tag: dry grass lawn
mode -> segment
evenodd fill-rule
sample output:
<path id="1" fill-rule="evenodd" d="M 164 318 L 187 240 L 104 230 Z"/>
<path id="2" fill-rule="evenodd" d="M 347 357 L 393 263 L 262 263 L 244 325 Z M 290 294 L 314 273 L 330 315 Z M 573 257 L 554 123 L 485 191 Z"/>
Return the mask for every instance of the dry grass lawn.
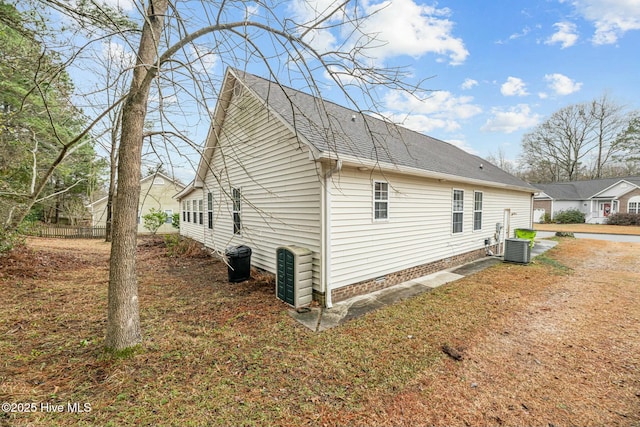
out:
<path id="1" fill-rule="evenodd" d="M 558 246 L 528 265 L 501 264 L 409 300 L 369 314 L 329 331 L 315 334 L 295 322 L 274 295 L 273 282 L 264 275 L 240 284 L 226 284 L 226 267 L 192 248 L 187 256 L 168 257 L 163 243 L 145 239 L 139 246 L 139 284 L 144 343 L 138 351 L 126 358 L 115 358 L 102 351 L 106 314 L 108 245 L 98 241 L 29 239 L 28 248 L 0 261 L 0 402 L 10 402 L 9 411 L 0 412 L 0 426 L 257 425 L 379 425 L 383 426 L 448 425 L 640 426 L 640 244 L 619 244 L 597 240 L 562 239 Z M 90 404 L 90 412 L 70 413 L 68 403 Z M 444 345 L 458 350 L 463 360 L 454 360 L 441 352 Z M 64 413 L 49 411 L 62 404 Z"/>

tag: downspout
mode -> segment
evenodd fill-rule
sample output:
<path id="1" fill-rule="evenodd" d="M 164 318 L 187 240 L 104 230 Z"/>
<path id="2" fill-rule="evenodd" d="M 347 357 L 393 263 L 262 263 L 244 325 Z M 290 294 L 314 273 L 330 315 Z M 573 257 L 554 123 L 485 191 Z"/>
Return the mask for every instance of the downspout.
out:
<path id="1" fill-rule="evenodd" d="M 322 261 L 324 281 L 325 283 L 325 302 L 326 308 L 332 308 L 331 287 L 331 234 L 330 230 L 331 220 L 331 191 L 330 187 L 331 183 L 331 177 L 336 173 L 340 172 L 342 168 L 342 160 L 337 160 L 335 167 L 328 170 L 324 177 L 324 222 L 323 226 L 324 230 L 324 252 Z"/>

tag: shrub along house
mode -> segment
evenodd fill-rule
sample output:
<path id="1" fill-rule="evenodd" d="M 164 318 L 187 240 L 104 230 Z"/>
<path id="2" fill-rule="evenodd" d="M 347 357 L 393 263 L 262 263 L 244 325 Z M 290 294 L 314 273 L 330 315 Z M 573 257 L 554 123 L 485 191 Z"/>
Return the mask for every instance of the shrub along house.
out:
<path id="1" fill-rule="evenodd" d="M 510 235 L 514 228 L 531 227 L 533 187 L 487 162 L 452 145 L 337 105 L 244 72 L 227 70 L 195 180 L 178 195 L 182 211 L 180 233 L 222 253 L 228 246 L 244 244 L 252 248 L 252 265 L 271 272 L 277 271 L 276 248 L 287 245 L 305 248 L 311 252 L 312 265 L 310 273 L 314 297 L 330 307 L 332 302 L 383 288 L 487 255 L 487 245 L 495 243 L 497 223 L 503 225 L 503 234 Z"/>
<path id="2" fill-rule="evenodd" d="M 559 211 L 578 210 L 584 214 L 586 223 L 602 224 L 607 222 L 607 218 L 612 214 L 619 213 L 640 213 L 640 177 L 613 178 L 546 184 L 534 184 L 541 191 L 534 197 L 535 222 L 541 221 L 544 215 L 549 214 L 551 221 Z"/>

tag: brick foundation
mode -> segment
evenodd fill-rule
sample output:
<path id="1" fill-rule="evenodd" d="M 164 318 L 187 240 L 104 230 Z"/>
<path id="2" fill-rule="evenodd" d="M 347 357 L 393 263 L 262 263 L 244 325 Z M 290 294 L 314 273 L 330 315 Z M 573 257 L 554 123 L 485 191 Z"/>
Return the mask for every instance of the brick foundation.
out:
<path id="1" fill-rule="evenodd" d="M 424 276 L 486 257 L 486 248 L 476 250 L 437 261 L 417 266 L 407 269 L 387 274 L 381 278 L 363 281 L 332 290 L 332 302 L 338 302 L 354 296 L 362 295 L 393 286 L 403 282 Z M 489 248 L 496 252 L 496 247 L 494 246 Z"/>

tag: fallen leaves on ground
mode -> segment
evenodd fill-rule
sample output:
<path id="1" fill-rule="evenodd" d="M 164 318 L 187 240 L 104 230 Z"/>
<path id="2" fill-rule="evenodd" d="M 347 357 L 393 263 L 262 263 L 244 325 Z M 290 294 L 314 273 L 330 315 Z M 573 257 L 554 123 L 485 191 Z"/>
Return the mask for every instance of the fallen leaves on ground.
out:
<path id="1" fill-rule="evenodd" d="M 79 413 L 37 411 L 29 413 L 0 412 L 0 425 L 477 425 L 638 425 L 640 421 L 640 245 L 564 238 L 558 246 L 529 265 L 500 264 L 417 297 L 374 312 L 327 331 L 314 334 L 287 315 L 287 307 L 276 298 L 272 277 L 254 271 L 251 281 L 228 284 L 226 265 L 193 245 L 171 257 L 162 241 L 146 238 L 138 245 L 138 281 L 144 342 L 142 348 L 127 358 L 113 358 L 102 351 L 106 317 L 109 245 L 95 240 L 29 239 L 26 248 L 1 261 L 0 274 L 0 401 L 62 404 L 89 403 L 92 411 Z M 443 353 L 443 345 L 463 356 L 457 361 Z"/>

